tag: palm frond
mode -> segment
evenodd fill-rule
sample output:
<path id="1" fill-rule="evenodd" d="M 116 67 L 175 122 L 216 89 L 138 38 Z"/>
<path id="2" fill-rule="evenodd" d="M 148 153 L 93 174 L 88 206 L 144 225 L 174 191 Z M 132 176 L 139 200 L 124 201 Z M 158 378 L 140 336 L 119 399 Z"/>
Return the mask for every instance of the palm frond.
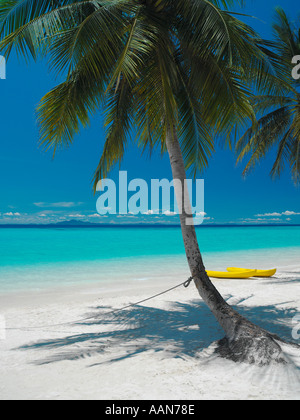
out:
<path id="1" fill-rule="evenodd" d="M 289 160 L 291 153 L 291 145 L 292 143 L 291 132 L 289 129 L 282 137 L 279 143 L 276 158 L 273 165 L 271 172 L 271 175 L 273 179 L 278 178 L 280 177 L 282 173 L 285 168 L 286 164 Z"/>
<path id="2" fill-rule="evenodd" d="M 93 183 L 94 191 L 95 193 L 98 182 L 105 178 L 109 172 L 117 163 L 122 161 L 128 140 L 132 124 L 133 110 L 133 101 L 132 88 L 125 77 L 122 77 L 118 86 L 117 90 L 111 90 L 106 104 L 107 113 L 106 114 L 105 123 L 107 130 L 106 140 L 101 158 L 98 166 L 94 175 Z"/>
<path id="3" fill-rule="evenodd" d="M 98 77 L 114 64 L 118 58 L 123 44 L 124 34 L 128 19 L 123 17 L 119 7 L 112 3 L 105 7 L 101 7 L 86 16 L 81 17 L 82 22 L 68 29 L 58 32 L 54 38 L 49 48 L 49 56 L 50 68 L 58 73 L 62 73 L 67 70 L 68 74 L 76 70 L 76 67 L 85 65 L 86 72 L 90 69 L 91 77 Z"/>
<path id="4" fill-rule="evenodd" d="M 37 109 L 38 121 L 40 128 L 40 143 L 45 150 L 52 149 L 55 155 L 56 150 L 60 148 L 69 146 L 72 142 L 76 134 L 79 133 L 81 126 L 88 127 L 90 120 L 90 115 L 94 113 L 99 107 L 103 85 L 100 81 L 91 80 L 80 73 L 74 73 L 69 79 L 56 87 L 43 97 Z"/>
<path id="5" fill-rule="evenodd" d="M 201 172 L 207 168 L 209 159 L 212 155 L 214 151 L 214 143 L 210 126 L 203 118 L 204 114 L 201 103 L 193 90 L 193 86 L 190 79 L 189 81 L 184 70 L 181 66 L 179 61 L 177 62 L 179 78 L 180 78 L 180 88 L 178 93 L 179 115 L 179 136 L 182 147 L 182 151 L 186 166 L 187 169 L 192 168 L 194 177 L 195 177 L 198 170 Z"/>
<path id="6" fill-rule="evenodd" d="M 1 39 L 0 48 L 4 54 L 8 57 L 13 49 L 21 56 L 29 57 L 31 55 L 35 60 L 38 54 L 46 55 L 53 44 L 52 53 L 58 46 L 61 53 L 66 45 L 66 37 L 69 41 L 69 44 L 73 47 L 76 40 L 79 45 L 85 41 L 85 46 L 89 46 L 87 34 L 92 42 L 96 32 L 98 37 L 104 33 L 112 37 L 118 34 L 114 27 L 109 28 L 111 21 L 115 21 L 118 16 L 120 28 L 126 16 L 121 12 L 130 13 L 134 9 L 129 0 L 103 0 L 100 2 L 96 0 L 85 0 L 78 1 L 64 0 L 53 2 L 31 2 L 30 0 L 11 2 L 16 4 L 10 8 L 6 14 L 2 12 L 2 19 L 0 16 L 0 35 Z M 99 25 L 98 32 L 95 31 L 95 27 L 96 23 Z M 94 20 L 89 18 L 96 13 Z M 27 7 L 32 11 L 29 16 Z"/>
<path id="7" fill-rule="evenodd" d="M 263 114 L 267 111 L 277 108 L 287 107 L 291 107 L 295 106 L 296 102 L 295 98 L 292 96 L 267 95 L 256 95 L 251 98 L 251 102 L 255 110 L 259 115 L 259 113 Z"/>
<path id="8" fill-rule="evenodd" d="M 275 21 L 273 25 L 273 29 L 274 35 L 277 40 L 277 49 L 282 59 L 289 63 L 291 62 L 291 58 L 296 55 L 300 55 L 300 39 L 295 27 L 293 27 L 286 13 L 281 7 L 277 7 L 275 15 Z"/>
<path id="9" fill-rule="evenodd" d="M 288 107 L 282 107 L 266 115 L 259 120 L 257 126 L 249 128 L 237 143 L 236 148 L 238 155 L 238 163 L 248 154 L 251 155 L 250 159 L 244 170 L 244 175 L 248 174 L 262 158 L 266 156 L 267 153 L 289 129 L 289 126 L 291 122 L 291 116 Z"/>
<path id="10" fill-rule="evenodd" d="M 77 6 L 76 1 L 67 0 L 55 1 L 51 2 L 44 0 L 2 0 L 0 10 L 0 36 L 2 39 L 0 47 L 8 57 L 14 47 L 19 54 L 27 56 L 29 51 L 35 59 L 37 54 L 41 49 L 41 44 L 48 44 L 49 40 L 58 29 L 62 26 L 66 26 L 69 21 L 71 27 Z M 80 6 L 84 3 L 81 0 Z"/>
<path id="11" fill-rule="evenodd" d="M 278 162 L 289 159 L 294 175 L 298 169 L 298 159 L 294 160 L 292 153 L 298 154 L 297 142 L 299 130 L 298 119 L 294 119 L 298 105 L 297 93 L 289 81 L 280 56 L 283 50 L 275 44 L 261 39 L 254 30 L 228 11 L 235 4 L 244 5 L 244 0 L 149 0 L 141 2 L 133 0 L 0 0 L 0 48 L 7 57 L 14 49 L 19 55 L 36 58 L 40 55 L 48 58 L 50 69 L 65 80 L 43 98 L 37 110 L 41 131 L 41 144 L 48 150 L 69 146 L 81 128 L 88 125 L 91 117 L 103 103 L 106 114 L 107 139 L 94 179 L 94 187 L 123 156 L 133 124 L 136 128 L 138 145 L 144 150 L 159 147 L 164 152 L 167 131 L 177 130 L 186 164 L 194 173 L 206 167 L 214 150 L 215 134 L 226 144 L 232 145 L 233 135 L 250 122 L 252 126 L 239 142 L 240 156 L 252 153 L 248 168 L 253 165 L 278 141 L 289 132 L 278 156 Z M 285 16 L 278 12 L 281 27 L 275 27 L 277 38 L 287 51 L 287 38 L 292 39 L 293 52 L 299 40 Z M 263 116 L 257 123 L 254 110 Z M 252 97 L 253 89 L 257 96 Z"/>
<path id="12" fill-rule="evenodd" d="M 290 147 L 290 158 L 289 160 L 292 173 L 293 179 L 296 184 L 300 184 L 300 106 L 299 101 L 296 107 L 295 105 L 294 112 L 294 118 L 291 125 L 291 131 L 292 143 Z"/>
<path id="13" fill-rule="evenodd" d="M 109 89 L 120 80 L 121 75 L 123 75 L 129 80 L 133 81 L 140 77 L 140 70 L 143 66 L 148 56 L 157 46 L 157 36 L 155 32 L 155 28 L 151 27 L 146 18 L 140 17 L 142 6 L 139 6 L 136 11 L 135 17 L 128 23 L 127 31 L 128 35 L 123 49 L 119 56 L 115 69 L 108 88 Z"/>
<path id="14" fill-rule="evenodd" d="M 298 185 L 300 182 L 300 140 L 299 136 L 295 138 L 291 149 L 291 154 L 290 165 L 293 179 L 295 184 Z"/>

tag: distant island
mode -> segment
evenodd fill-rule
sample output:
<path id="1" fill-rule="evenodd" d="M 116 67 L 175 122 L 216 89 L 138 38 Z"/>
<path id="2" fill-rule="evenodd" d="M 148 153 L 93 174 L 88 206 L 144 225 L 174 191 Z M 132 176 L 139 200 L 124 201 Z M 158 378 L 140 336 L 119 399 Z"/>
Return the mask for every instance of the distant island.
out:
<path id="1" fill-rule="evenodd" d="M 56 226 L 69 226 L 74 227 L 79 226 L 77 227 L 88 226 L 98 226 L 101 224 L 87 222 L 74 219 L 66 221 L 64 221 L 53 224 L 51 225 Z"/>
<path id="2" fill-rule="evenodd" d="M 60 222 L 47 224 L 0 224 L 0 228 L 44 228 L 118 228 L 122 227 L 127 228 L 179 228 L 181 224 L 148 223 L 93 223 L 85 221 L 75 220 L 77 219 L 73 219 Z M 237 224 L 232 224 L 203 224 L 196 227 L 197 229 L 202 228 L 208 228 L 223 227 L 225 228 L 232 227 L 285 227 L 300 226 L 299 224 L 288 224 L 280 223 L 260 224 Z"/>

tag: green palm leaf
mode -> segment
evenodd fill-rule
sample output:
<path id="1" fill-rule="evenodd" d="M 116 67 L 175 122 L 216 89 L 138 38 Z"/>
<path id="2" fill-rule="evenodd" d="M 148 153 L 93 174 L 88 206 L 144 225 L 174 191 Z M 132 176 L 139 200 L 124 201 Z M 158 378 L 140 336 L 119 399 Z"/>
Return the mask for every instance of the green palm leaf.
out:
<path id="1" fill-rule="evenodd" d="M 123 76 L 118 85 L 117 90 L 111 90 L 106 104 L 107 114 L 105 120 L 105 124 L 107 128 L 107 135 L 102 155 L 94 176 L 94 191 L 96 191 L 97 184 L 102 179 L 106 178 L 109 172 L 115 165 L 117 163 L 122 161 L 128 140 L 132 123 L 131 118 L 131 112 L 133 105 L 133 100 L 132 89 L 126 78 Z"/>
<path id="2" fill-rule="evenodd" d="M 279 62 L 276 55 L 270 52 L 270 44 L 263 42 L 253 30 L 230 13 L 229 8 L 237 3 L 242 5 L 244 1 L 222 0 L 148 0 L 144 2 L 133 0 L 91 0 L 87 1 L 63 0 L 48 1 L 38 0 L 0 0 L 0 48 L 7 57 L 14 50 L 20 55 L 35 58 L 40 55 L 48 59 L 51 70 L 63 77 L 63 82 L 47 94 L 42 100 L 37 110 L 41 131 L 41 145 L 55 152 L 58 148 L 69 146 L 81 128 L 88 126 L 91 116 L 102 106 L 106 113 L 107 139 L 94 181 L 103 176 L 123 157 L 129 134 L 134 130 L 137 134 L 136 141 L 143 151 L 159 147 L 164 152 L 167 131 L 173 126 L 178 133 L 186 165 L 195 174 L 206 167 L 214 149 L 214 135 L 224 143 L 231 144 L 234 133 L 250 121 L 255 122 L 255 115 L 251 93 L 253 89 L 274 98 L 282 95 L 286 79 L 278 74 Z M 286 105 L 295 106 L 294 102 Z"/>
<path id="3" fill-rule="evenodd" d="M 238 161 L 241 161 L 246 155 L 250 155 L 250 159 L 245 169 L 244 174 L 248 173 L 272 147 L 277 147 L 277 151 L 276 158 L 271 171 L 272 177 L 280 176 L 287 163 L 289 164 L 294 182 L 298 183 L 300 179 L 299 146 L 300 136 L 300 98 L 297 90 L 298 84 L 295 80 L 292 84 L 291 73 L 291 60 L 294 54 L 300 54 L 300 31 L 293 27 L 283 9 L 277 7 L 276 12 L 276 19 L 273 27 L 275 34 L 276 42 L 270 44 L 273 49 L 276 62 L 274 69 L 284 75 L 282 87 L 284 92 L 281 92 L 255 96 L 251 100 L 252 104 L 257 113 L 263 116 L 258 123 L 246 131 L 237 144 Z M 286 83 L 287 74 L 289 78 L 289 84 Z M 269 51 L 267 55 L 272 55 Z"/>

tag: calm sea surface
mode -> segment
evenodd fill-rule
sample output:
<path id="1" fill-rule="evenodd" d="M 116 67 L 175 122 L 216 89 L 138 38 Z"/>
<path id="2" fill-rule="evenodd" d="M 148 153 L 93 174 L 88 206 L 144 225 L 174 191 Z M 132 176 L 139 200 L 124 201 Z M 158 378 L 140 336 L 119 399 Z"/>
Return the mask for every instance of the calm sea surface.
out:
<path id="1" fill-rule="evenodd" d="M 0 228 L 0 291 L 25 290 L 35 290 L 72 284 L 98 283 L 104 281 L 129 280 L 147 281 L 167 274 L 179 277 L 189 275 L 185 258 L 180 228 L 151 227 L 73 228 Z M 291 226 L 285 227 L 199 227 L 197 231 L 200 246 L 208 269 L 226 270 L 227 265 L 246 266 L 253 268 L 265 268 L 295 266 L 300 266 L 300 227 Z"/>

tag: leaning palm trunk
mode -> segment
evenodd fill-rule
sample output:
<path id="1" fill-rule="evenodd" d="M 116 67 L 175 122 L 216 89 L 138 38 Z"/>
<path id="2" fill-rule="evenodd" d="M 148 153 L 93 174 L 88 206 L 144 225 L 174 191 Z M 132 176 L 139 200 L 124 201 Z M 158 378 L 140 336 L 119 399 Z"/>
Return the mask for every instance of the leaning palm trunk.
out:
<path id="1" fill-rule="evenodd" d="M 166 143 L 169 155 L 174 180 L 178 180 L 181 182 L 175 183 L 175 192 L 180 213 L 180 221 L 187 259 L 195 285 L 201 297 L 208 306 L 223 329 L 226 335 L 226 337 L 218 343 L 217 351 L 224 357 L 229 358 L 235 361 L 242 361 L 261 365 L 268 364 L 273 360 L 279 362 L 284 362 L 284 359 L 281 348 L 277 341 L 280 339 L 276 337 L 256 326 L 236 312 L 223 298 L 208 277 L 199 248 L 194 223 L 192 223 L 191 206 L 189 196 L 185 187 L 186 174 L 184 162 L 175 127 L 168 130 L 166 138 Z"/>

